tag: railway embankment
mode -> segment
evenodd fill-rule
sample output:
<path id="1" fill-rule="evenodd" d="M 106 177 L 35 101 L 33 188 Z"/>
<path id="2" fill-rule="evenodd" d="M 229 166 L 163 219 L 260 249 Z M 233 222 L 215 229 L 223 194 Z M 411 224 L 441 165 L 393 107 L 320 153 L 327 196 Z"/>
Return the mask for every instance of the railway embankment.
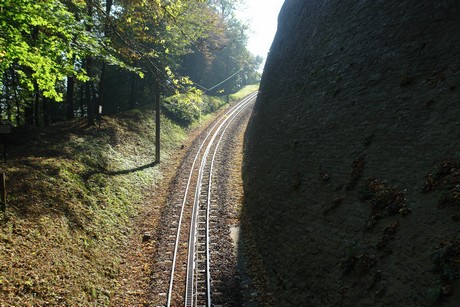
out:
<path id="1" fill-rule="evenodd" d="M 0 218 L 0 305 L 10 306 L 31 305 L 99 305 L 128 306 L 148 304 L 151 297 L 151 281 L 155 240 L 154 235 L 168 192 L 168 186 L 174 178 L 175 172 L 192 141 L 215 115 L 202 116 L 200 121 L 188 126 L 181 125 L 166 117 L 162 117 L 162 163 L 155 165 L 155 141 L 154 111 L 150 107 L 113 116 L 104 116 L 101 126 L 87 127 L 83 120 L 56 124 L 46 128 L 38 128 L 16 131 L 19 141 L 7 147 L 7 163 L 1 167 L 6 174 L 7 199 L 6 214 Z"/>

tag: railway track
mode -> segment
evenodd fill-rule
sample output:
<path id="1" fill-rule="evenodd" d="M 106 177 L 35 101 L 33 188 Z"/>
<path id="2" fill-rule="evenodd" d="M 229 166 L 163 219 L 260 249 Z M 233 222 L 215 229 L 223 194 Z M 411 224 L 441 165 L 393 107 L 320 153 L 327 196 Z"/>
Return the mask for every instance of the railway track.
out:
<path id="1" fill-rule="evenodd" d="M 213 285 L 220 282 L 217 277 L 212 275 L 212 267 L 213 248 L 218 240 L 213 240 L 213 226 L 219 225 L 219 214 L 215 202 L 216 198 L 213 192 L 213 183 L 216 179 L 215 162 L 219 155 L 221 147 L 220 145 L 231 123 L 255 100 L 257 92 L 251 94 L 228 110 L 217 120 L 211 126 L 196 145 L 195 151 L 192 156 L 187 176 L 179 183 L 177 188 L 182 192 L 176 195 L 172 211 L 168 213 L 171 217 L 169 226 L 164 231 L 163 235 L 171 239 L 163 243 L 160 251 L 162 258 L 161 262 L 163 274 L 159 279 L 157 287 L 168 288 L 163 292 L 159 293 L 163 300 L 165 306 L 213 306 L 213 298 L 220 294 L 213 292 Z M 168 279 L 167 286 L 164 279 Z"/>

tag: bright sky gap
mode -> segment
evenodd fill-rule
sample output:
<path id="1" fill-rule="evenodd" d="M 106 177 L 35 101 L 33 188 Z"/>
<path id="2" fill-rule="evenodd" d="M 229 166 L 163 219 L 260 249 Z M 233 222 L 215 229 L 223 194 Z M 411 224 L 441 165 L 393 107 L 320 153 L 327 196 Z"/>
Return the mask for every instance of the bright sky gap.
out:
<path id="1" fill-rule="evenodd" d="M 250 27 L 248 46 L 248 50 L 255 55 L 261 56 L 265 59 L 269 50 L 275 34 L 276 32 L 278 15 L 284 1 L 285 0 L 245 0 L 246 4 L 242 8 L 237 14 L 238 18 L 249 23 Z"/>

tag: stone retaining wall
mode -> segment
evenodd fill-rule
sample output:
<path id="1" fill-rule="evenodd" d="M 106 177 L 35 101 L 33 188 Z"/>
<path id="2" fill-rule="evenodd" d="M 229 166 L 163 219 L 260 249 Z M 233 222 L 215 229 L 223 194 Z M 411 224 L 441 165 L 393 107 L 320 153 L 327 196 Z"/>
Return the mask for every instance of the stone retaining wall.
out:
<path id="1" fill-rule="evenodd" d="M 456 205 L 438 206 L 439 200 L 446 191 L 439 187 L 428 193 L 422 192 L 429 174 L 436 174 L 444 161 L 460 161 L 460 2 L 455 0 L 437 1 L 402 0 L 394 1 L 287 0 L 280 14 L 278 31 L 265 67 L 258 99 L 246 134 L 244 174 L 246 202 L 244 207 L 252 220 L 263 259 L 279 306 L 360 305 L 426 305 L 439 299 L 453 305 L 460 300 L 460 288 L 455 278 L 448 281 L 432 258 L 446 242 L 452 242 L 460 229 L 456 216 L 460 211 Z M 389 214 L 364 195 L 371 176 L 383 194 L 391 199 L 391 192 L 400 191 L 406 199 L 402 213 Z"/>

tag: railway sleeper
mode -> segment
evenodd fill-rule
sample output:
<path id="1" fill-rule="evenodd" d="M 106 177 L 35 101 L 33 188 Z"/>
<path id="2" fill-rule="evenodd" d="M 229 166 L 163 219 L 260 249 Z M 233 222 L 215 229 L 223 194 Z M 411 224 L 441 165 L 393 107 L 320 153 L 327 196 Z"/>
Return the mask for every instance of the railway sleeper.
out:
<path id="1" fill-rule="evenodd" d="M 198 217 L 198 221 L 201 222 L 206 222 L 206 216 L 200 215 Z"/>

